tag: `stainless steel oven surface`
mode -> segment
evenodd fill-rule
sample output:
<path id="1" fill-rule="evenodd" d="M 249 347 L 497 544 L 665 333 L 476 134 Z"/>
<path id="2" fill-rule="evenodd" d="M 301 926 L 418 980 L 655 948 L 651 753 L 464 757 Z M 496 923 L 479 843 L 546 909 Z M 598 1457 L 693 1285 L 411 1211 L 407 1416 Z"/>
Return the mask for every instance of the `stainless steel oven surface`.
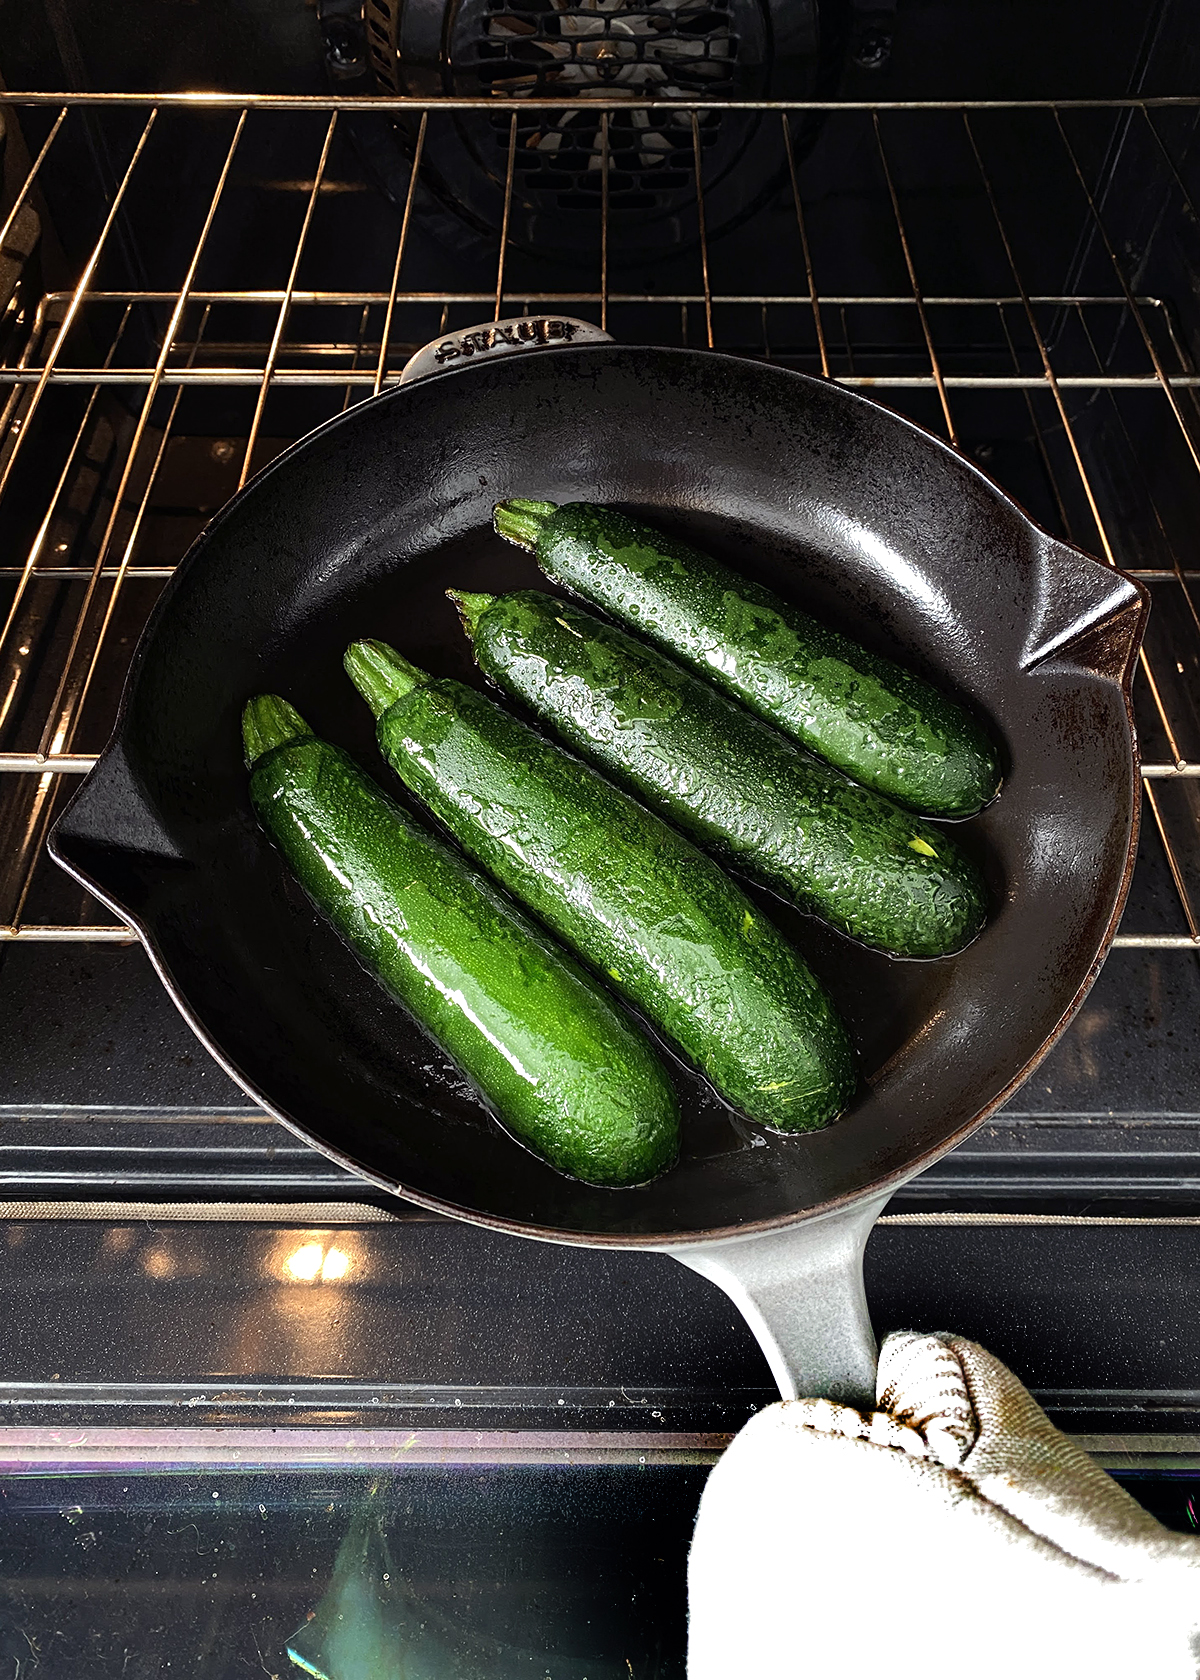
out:
<path id="1" fill-rule="evenodd" d="M 633 0 L 423 7 L 331 0 L 278 17 L 233 0 L 219 11 L 144 1 L 119 41 L 84 8 L 54 3 L 0 34 L 3 193 L 0 197 L 0 1030 L 2 1599 L 0 1657 L 17 1674 L 275 1674 L 577 1677 L 683 1675 L 683 1556 L 703 1476 L 733 1432 L 774 1393 L 763 1356 L 725 1296 L 663 1255 L 547 1249 L 435 1217 L 373 1191 L 252 1107 L 175 1014 L 135 938 L 45 855 L 47 831 L 107 741 L 134 643 L 174 565 L 228 497 L 294 439 L 393 382 L 428 341 L 501 318 L 566 314 L 630 343 L 712 348 L 829 378 L 897 409 L 964 451 L 1047 528 L 1143 581 L 1154 601 L 1134 689 L 1144 779 L 1140 851 L 1116 946 L 1078 1018 L 1034 1076 L 979 1133 L 893 1197 L 866 1250 L 866 1286 L 876 1328 L 955 1328 L 1007 1359 L 1053 1416 L 1171 1527 L 1198 1527 L 1200 1365 L 1190 1328 L 1200 1273 L 1200 376 L 1200 63 L 1186 6 L 974 9 Z"/>

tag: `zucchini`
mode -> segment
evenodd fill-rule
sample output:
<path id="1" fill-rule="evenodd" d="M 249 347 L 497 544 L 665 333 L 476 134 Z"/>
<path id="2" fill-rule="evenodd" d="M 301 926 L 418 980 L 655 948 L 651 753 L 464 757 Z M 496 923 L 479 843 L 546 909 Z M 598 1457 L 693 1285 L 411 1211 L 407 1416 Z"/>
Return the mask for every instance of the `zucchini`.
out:
<path id="1" fill-rule="evenodd" d="M 750 1118 L 781 1131 L 808 1130 L 828 1123 L 845 1107 L 855 1083 L 849 1039 L 823 986 L 774 927 L 716 865 L 644 807 L 474 689 L 450 680 L 434 680 L 380 642 L 358 642 L 346 653 L 347 670 L 377 716 L 379 747 L 404 784 L 434 812 L 467 851 L 682 1049 L 730 1104 Z"/>
<path id="2" fill-rule="evenodd" d="M 1001 779 L 996 750 L 978 720 L 924 679 L 858 644 L 713 559 L 605 506 L 512 500 L 498 504 L 493 515 L 498 534 L 532 551 L 546 575 L 603 608 L 730 693 L 754 712 L 862 784 L 924 814 L 954 818 L 970 816 L 996 795 Z"/>
<path id="3" fill-rule="evenodd" d="M 316 737 L 286 700 L 266 694 L 249 701 L 242 721 L 252 803 L 264 827 L 309 898 L 368 969 L 454 1059 L 507 1129 L 559 1171 L 598 1185 L 623 1186 L 645 1182 L 669 1166 L 677 1154 L 679 1133 L 676 1099 L 664 1069 L 645 1038 L 565 953 L 457 855 L 396 806 L 343 750 Z"/>
<path id="4" fill-rule="evenodd" d="M 950 837 L 814 758 L 679 665 L 586 611 L 536 590 L 497 596 L 448 592 L 458 605 L 482 672 L 526 705 L 570 746 L 720 858 L 861 942 L 906 957 L 936 957 L 961 949 L 982 926 L 985 901 L 980 873 Z"/>

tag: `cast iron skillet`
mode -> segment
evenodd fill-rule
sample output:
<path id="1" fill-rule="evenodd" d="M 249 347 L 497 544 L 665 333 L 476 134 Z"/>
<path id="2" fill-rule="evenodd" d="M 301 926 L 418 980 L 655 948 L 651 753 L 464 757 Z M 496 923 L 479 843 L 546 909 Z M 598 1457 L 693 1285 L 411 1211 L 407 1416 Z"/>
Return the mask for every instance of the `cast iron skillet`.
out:
<path id="1" fill-rule="evenodd" d="M 447 368 L 351 409 L 282 455 L 221 512 L 178 570 L 140 642 L 113 741 L 54 830 L 52 855 L 137 930 L 176 1003 L 206 1046 L 252 1097 L 316 1147 L 377 1184 L 436 1210 L 528 1236 L 567 1242 L 666 1248 L 728 1289 L 758 1334 L 784 1390 L 864 1398 L 872 1389 L 873 1347 L 861 1289 L 861 1247 L 886 1194 L 960 1141 L 1030 1073 L 1080 1005 L 1108 948 L 1126 895 L 1136 835 L 1139 785 L 1128 690 L 1148 602 L 1134 582 L 1047 535 L 964 457 L 904 419 L 831 383 L 720 354 L 578 342 L 509 354 L 454 355 Z M 681 1164 L 647 1188 L 608 1192 L 561 1177 L 502 1133 L 432 1044 L 360 968 L 294 887 L 252 817 L 240 749 L 239 711 L 250 694 L 277 689 L 397 791 L 374 746 L 370 718 L 340 669 L 350 639 L 381 635 L 430 670 L 477 681 L 446 590 L 539 585 L 533 562 L 491 534 L 493 502 L 513 495 L 615 502 L 692 539 L 960 694 L 989 718 L 1007 758 L 1003 796 L 959 834 L 984 861 L 993 906 L 987 930 L 957 959 L 902 963 L 874 954 L 763 898 L 833 991 L 860 1049 L 864 1081 L 850 1113 L 824 1133 L 785 1141 L 732 1117 L 695 1076 L 676 1064 L 685 1125 Z"/>

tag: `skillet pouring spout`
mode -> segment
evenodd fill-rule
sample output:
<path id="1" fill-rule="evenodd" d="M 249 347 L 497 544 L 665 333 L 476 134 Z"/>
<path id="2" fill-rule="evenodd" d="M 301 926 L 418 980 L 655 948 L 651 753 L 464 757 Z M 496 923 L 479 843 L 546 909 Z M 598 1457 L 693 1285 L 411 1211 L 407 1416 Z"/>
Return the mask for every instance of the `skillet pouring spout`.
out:
<path id="1" fill-rule="evenodd" d="M 1069 658 L 1076 664 L 1127 687 L 1131 680 L 1149 609 L 1149 597 L 1144 587 L 1113 568 L 1103 566 L 1077 550 L 1047 537 L 1040 552 L 1038 581 L 1027 634 L 1021 657 L 1021 669 L 1029 672 L 1045 660 Z"/>

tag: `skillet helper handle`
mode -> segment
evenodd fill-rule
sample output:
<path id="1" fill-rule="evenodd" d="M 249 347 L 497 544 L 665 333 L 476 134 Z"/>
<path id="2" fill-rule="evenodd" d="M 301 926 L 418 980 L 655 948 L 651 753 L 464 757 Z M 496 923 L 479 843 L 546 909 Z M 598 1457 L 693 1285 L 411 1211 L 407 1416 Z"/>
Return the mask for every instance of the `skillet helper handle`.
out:
<path id="1" fill-rule="evenodd" d="M 461 367 L 472 361 L 489 360 L 507 353 L 590 343 L 613 343 L 611 335 L 587 321 L 559 315 L 535 315 L 496 321 L 448 334 L 427 344 L 413 354 L 400 375 L 399 384 L 409 383 L 445 369 Z"/>
<path id="2" fill-rule="evenodd" d="M 863 1254 L 869 1233 L 889 1197 L 884 1196 L 771 1233 L 670 1248 L 666 1251 L 725 1291 L 743 1316 L 766 1357 L 783 1398 L 819 1397 L 871 1409 L 875 1405 L 877 1349 L 863 1288 Z"/>

